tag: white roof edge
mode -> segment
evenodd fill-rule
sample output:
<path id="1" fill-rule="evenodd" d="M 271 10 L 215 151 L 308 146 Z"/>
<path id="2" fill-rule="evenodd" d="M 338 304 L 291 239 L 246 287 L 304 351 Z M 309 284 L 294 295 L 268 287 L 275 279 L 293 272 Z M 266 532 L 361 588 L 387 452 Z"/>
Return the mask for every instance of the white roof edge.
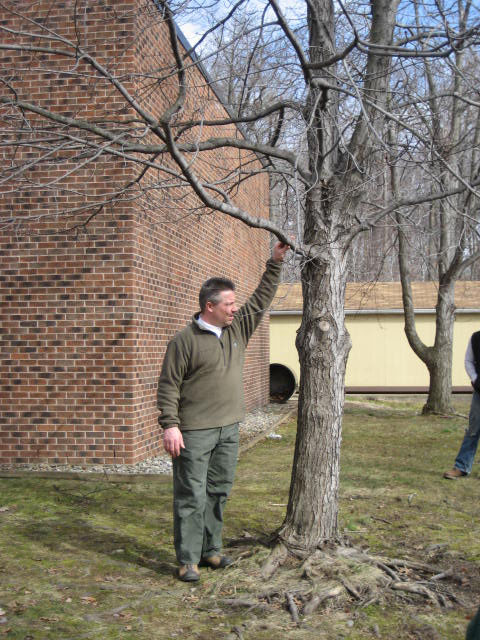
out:
<path id="1" fill-rule="evenodd" d="M 404 315 L 404 309 L 363 309 L 359 310 L 351 309 L 345 309 L 345 315 Z M 278 310 L 270 309 L 270 315 L 302 315 L 302 310 Z M 456 309 L 454 314 L 480 314 L 480 308 L 472 309 L 467 309 L 463 308 L 461 309 Z M 415 309 L 414 313 L 420 315 L 425 314 L 431 315 L 435 314 L 435 309 Z"/>

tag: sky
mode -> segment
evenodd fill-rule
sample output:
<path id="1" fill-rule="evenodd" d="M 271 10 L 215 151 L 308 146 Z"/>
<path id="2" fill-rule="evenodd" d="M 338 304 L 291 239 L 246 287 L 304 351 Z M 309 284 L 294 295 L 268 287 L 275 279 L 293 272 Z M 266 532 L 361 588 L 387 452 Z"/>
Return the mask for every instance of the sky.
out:
<path id="1" fill-rule="evenodd" d="M 205 30 L 202 24 L 202 12 L 197 11 L 198 19 L 194 21 L 191 14 L 183 20 L 178 16 L 177 22 L 185 37 L 192 46 L 197 42 Z M 280 7 L 287 17 L 292 17 L 297 18 L 306 12 L 306 4 L 304 0 L 279 0 Z M 225 0 L 219 3 L 216 14 L 220 17 L 226 14 L 231 8 L 233 3 Z M 246 0 L 244 6 L 253 8 L 252 10 L 258 9 L 262 10 L 267 3 L 263 0 Z"/>

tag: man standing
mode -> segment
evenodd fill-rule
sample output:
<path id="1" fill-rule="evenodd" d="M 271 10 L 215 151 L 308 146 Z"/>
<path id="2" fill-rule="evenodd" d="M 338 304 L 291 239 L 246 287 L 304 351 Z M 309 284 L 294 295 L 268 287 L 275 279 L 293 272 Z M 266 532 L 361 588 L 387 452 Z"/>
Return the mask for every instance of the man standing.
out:
<path id="1" fill-rule="evenodd" d="M 465 356 L 465 369 L 470 378 L 474 390 L 471 405 L 469 417 L 469 425 L 456 458 L 453 469 L 444 473 L 443 477 L 447 479 L 454 479 L 463 477 L 469 474 L 471 471 L 479 440 L 480 430 L 480 331 L 473 333 L 470 339 L 467 348 Z"/>
<path id="2" fill-rule="evenodd" d="M 200 310 L 189 325 L 177 334 L 168 344 L 158 385 L 157 403 L 160 413 L 159 422 L 164 430 L 163 442 L 165 449 L 173 458 L 174 524 L 174 544 L 179 567 L 176 575 L 181 581 L 192 582 L 199 580 L 198 566 L 209 566 L 214 569 L 226 568 L 233 560 L 221 554 L 224 507 L 233 482 L 238 452 L 238 424 L 245 416 L 243 393 L 243 369 L 245 349 L 249 340 L 274 296 L 279 282 L 283 259 L 289 247 L 277 241 L 258 287 L 246 303 L 239 309 L 236 304 L 234 283 L 224 278 L 211 278 L 202 285 L 199 296 Z"/>

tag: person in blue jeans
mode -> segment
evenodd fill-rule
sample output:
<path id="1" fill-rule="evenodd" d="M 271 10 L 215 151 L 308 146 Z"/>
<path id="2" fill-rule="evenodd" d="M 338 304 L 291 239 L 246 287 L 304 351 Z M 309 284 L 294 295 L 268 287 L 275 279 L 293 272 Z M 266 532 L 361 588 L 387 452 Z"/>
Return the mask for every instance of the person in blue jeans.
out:
<path id="1" fill-rule="evenodd" d="M 477 449 L 480 433 L 480 331 L 472 334 L 468 344 L 465 356 L 465 369 L 471 380 L 473 390 L 473 394 L 469 417 L 469 424 L 455 461 L 453 469 L 445 472 L 442 476 L 447 479 L 455 479 L 467 476 L 471 471 Z"/>

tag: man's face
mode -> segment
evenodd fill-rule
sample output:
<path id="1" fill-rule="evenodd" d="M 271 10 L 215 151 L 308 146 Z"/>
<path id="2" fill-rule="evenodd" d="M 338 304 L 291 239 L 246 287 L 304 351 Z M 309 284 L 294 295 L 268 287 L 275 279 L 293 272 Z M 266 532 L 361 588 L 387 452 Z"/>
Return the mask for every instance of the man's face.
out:
<path id="1" fill-rule="evenodd" d="M 221 328 L 232 325 L 234 315 L 238 310 L 235 299 L 235 293 L 230 290 L 220 292 L 221 300 L 217 303 L 207 302 L 206 309 L 208 313 L 208 322 L 213 325 Z"/>

